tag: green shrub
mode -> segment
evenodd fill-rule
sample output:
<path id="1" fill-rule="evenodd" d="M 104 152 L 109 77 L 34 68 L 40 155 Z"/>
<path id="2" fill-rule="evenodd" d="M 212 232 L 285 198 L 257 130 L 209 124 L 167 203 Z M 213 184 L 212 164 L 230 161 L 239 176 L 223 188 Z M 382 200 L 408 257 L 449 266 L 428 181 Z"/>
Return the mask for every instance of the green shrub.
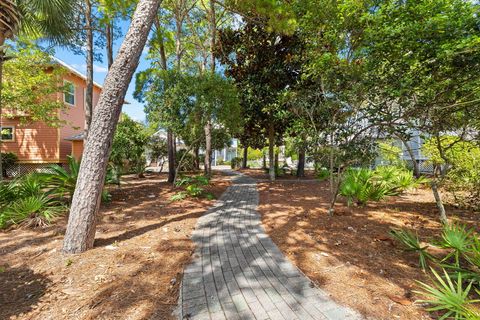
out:
<path id="1" fill-rule="evenodd" d="M 449 274 L 443 269 L 444 275 L 443 279 L 433 268 L 431 270 L 436 280 L 433 281 L 433 285 L 430 285 L 420 282 L 419 283 L 422 289 L 421 291 L 415 291 L 426 298 L 418 301 L 432 306 L 426 309 L 432 312 L 442 312 L 443 314 L 440 319 L 465 319 L 467 320 L 480 319 L 480 313 L 478 313 L 478 309 L 474 309 L 474 304 L 478 304 L 480 300 L 476 299 L 477 300 L 470 299 L 469 296 L 472 290 L 472 282 L 468 283 L 465 288 L 461 273 L 458 273 L 456 281 L 452 280 Z"/>
<path id="2" fill-rule="evenodd" d="M 408 170 L 403 167 L 395 166 L 380 166 L 375 169 L 374 173 L 375 177 L 379 182 L 384 184 L 389 190 L 389 194 L 393 195 L 397 195 L 411 189 L 418 188 L 422 184 L 426 183 L 427 179 L 423 177 L 418 179 L 414 177 L 412 172 Z"/>
<path id="3" fill-rule="evenodd" d="M 185 199 L 187 197 L 205 197 L 213 200 L 213 195 L 207 193 L 203 187 L 208 185 L 210 181 L 208 177 L 201 175 L 198 176 L 182 176 L 177 180 L 175 185 L 178 187 L 184 187 L 183 191 L 178 192 L 169 199 L 172 201 L 177 201 Z"/>
<path id="4" fill-rule="evenodd" d="M 468 252 L 474 243 L 472 235 L 473 231 L 466 228 L 466 226 L 452 223 L 444 225 L 442 233 L 441 238 L 437 243 L 441 248 L 447 249 L 451 249 L 451 252 L 443 259 L 446 260 L 454 256 L 455 266 L 460 267 L 460 257 L 464 254 Z"/>
<path id="5" fill-rule="evenodd" d="M 427 266 L 427 260 L 433 260 L 433 258 L 426 250 L 429 246 L 421 246 L 420 242 L 417 235 L 408 230 L 403 230 L 391 229 L 390 234 L 393 238 L 397 240 L 405 247 L 407 251 L 411 251 L 415 252 L 419 254 L 419 264 L 422 269 L 425 270 Z"/>
<path id="6" fill-rule="evenodd" d="M 480 319 L 480 311 L 478 307 L 480 291 L 480 239 L 477 233 L 460 224 L 445 224 L 440 239 L 433 240 L 434 244 L 449 251 L 445 253 L 443 259 L 435 260 L 425 251 L 427 246 L 421 247 L 417 236 L 407 230 L 392 230 L 390 234 L 405 245 L 406 250 L 418 252 L 430 260 L 439 264 L 443 271 L 443 276 L 439 275 L 432 267 L 431 271 L 434 277 L 430 284 L 419 282 L 421 290 L 416 292 L 422 295 L 425 299 L 418 301 L 430 305 L 427 310 L 440 313 L 440 319 Z M 424 268 L 426 264 L 425 258 L 424 263 L 420 263 Z"/>
<path id="7" fill-rule="evenodd" d="M 243 158 L 239 157 L 234 157 L 233 159 L 232 157 L 230 164 L 231 164 L 231 168 L 234 169 L 238 169 L 242 167 Z"/>
<path id="8" fill-rule="evenodd" d="M 369 201 L 379 201 L 388 196 L 398 195 L 410 189 L 415 188 L 426 181 L 426 178 L 415 179 L 411 172 L 401 167 L 391 166 L 381 166 L 373 170 L 363 168 L 357 169 L 351 168 L 346 171 L 339 190 L 340 195 L 346 197 L 350 206 L 354 202 L 360 205 L 364 205 Z"/>
<path id="9" fill-rule="evenodd" d="M 316 176 L 318 180 L 323 181 L 329 178 L 330 176 L 330 172 L 327 168 L 321 167 L 315 169 Z"/>
<path id="10" fill-rule="evenodd" d="M 43 183 L 50 191 L 54 195 L 61 198 L 65 198 L 69 201 L 71 201 L 75 189 L 80 168 L 80 161 L 68 155 L 67 160 L 68 170 L 58 165 L 52 165 L 48 167 L 49 173 L 38 174 Z M 105 184 L 119 184 L 120 182 L 118 173 L 114 167 L 110 166 L 107 171 L 105 178 Z M 110 195 L 106 190 L 102 190 L 102 200 L 107 201 L 112 197 Z"/>
<path id="11" fill-rule="evenodd" d="M 389 188 L 382 183 L 378 183 L 374 178 L 374 172 L 371 170 L 362 168 L 358 169 L 353 169 L 351 168 L 346 171 L 344 178 L 340 186 L 339 193 L 347 199 L 349 205 L 355 202 L 359 205 L 363 205 L 370 201 L 379 201 L 390 195 Z"/>
<path id="12" fill-rule="evenodd" d="M 51 222 L 53 218 L 65 212 L 66 208 L 48 187 L 41 174 L 30 174 L 14 180 L 10 182 L 3 182 L 0 186 L 1 191 L 0 202 L 0 228 L 6 227 L 12 224 L 17 224 L 21 223 L 30 226 L 42 226 Z"/>
<path id="13" fill-rule="evenodd" d="M 187 172 L 196 170 L 195 165 L 195 159 L 194 155 L 188 152 L 184 149 L 182 149 L 177 151 L 176 156 L 177 165 L 180 165 L 179 170 L 180 171 Z"/>
<path id="14" fill-rule="evenodd" d="M 36 194 L 38 195 L 33 195 L 23 198 L 18 198 L 7 206 L 0 214 L 0 228 L 10 224 L 16 224 L 21 223 L 25 225 L 34 227 L 47 225 L 55 218 L 66 212 L 67 208 L 55 199 L 44 194 Z"/>

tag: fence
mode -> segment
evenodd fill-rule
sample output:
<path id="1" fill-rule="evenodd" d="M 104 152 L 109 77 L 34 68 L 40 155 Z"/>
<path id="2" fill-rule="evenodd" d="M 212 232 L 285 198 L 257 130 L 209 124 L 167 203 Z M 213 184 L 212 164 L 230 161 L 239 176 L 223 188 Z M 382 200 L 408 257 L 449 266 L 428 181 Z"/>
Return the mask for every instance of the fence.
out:
<path id="1" fill-rule="evenodd" d="M 22 176 L 30 173 L 39 172 L 50 172 L 49 167 L 53 164 L 49 163 L 15 163 L 4 168 L 4 175 L 9 178 L 14 178 Z M 64 164 L 59 163 L 57 164 L 64 167 Z"/>

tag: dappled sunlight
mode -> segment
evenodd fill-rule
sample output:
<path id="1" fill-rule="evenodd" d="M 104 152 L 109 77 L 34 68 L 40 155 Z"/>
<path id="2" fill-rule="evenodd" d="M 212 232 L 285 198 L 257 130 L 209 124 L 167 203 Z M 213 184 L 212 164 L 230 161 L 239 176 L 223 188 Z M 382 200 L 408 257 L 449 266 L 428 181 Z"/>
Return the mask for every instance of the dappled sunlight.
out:
<path id="1" fill-rule="evenodd" d="M 390 228 L 409 228 L 417 231 L 421 239 L 426 240 L 439 233 L 441 227 L 433 197 L 428 189 L 420 189 L 399 197 L 392 197 L 382 202 L 370 203 L 363 207 L 353 206 L 349 208 L 341 198 L 335 207 L 336 212 L 333 217 L 328 216 L 329 196 L 328 182 L 297 182 L 292 190 L 292 183 L 287 182 L 259 183 L 260 201 L 259 209 L 265 229 L 290 260 L 338 301 L 358 310 L 364 314 L 382 319 L 429 319 L 428 315 L 413 303 L 416 297 L 412 291 L 415 285 L 415 280 L 427 280 L 426 275 L 418 268 L 418 258 L 415 254 L 406 252 L 388 236 Z M 463 221 L 468 222 L 474 220 L 474 213 L 448 208 L 452 216 L 459 216 Z"/>
<path id="2" fill-rule="evenodd" d="M 203 199 L 187 199 L 172 203 L 169 198 L 178 191 L 165 182 L 165 175 L 148 175 L 144 180 L 129 176 L 120 188 L 110 188 L 113 202 L 103 204 L 100 211 L 94 248 L 80 255 L 64 256 L 61 251 L 67 217 L 59 218 L 54 225 L 40 229 L 16 229 L 0 232 L 0 266 L 6 270 L 0 276 L 8 280 L 17 273 L 26 274 L 25 281 L 36 281 L 32 295 L 15 295 L 15 301 L 4 296 L 4 292 L 21 291 L 21 286 L 16 281 L 7 281 L 7 286 L 2 288 L 0 318 L 16 315 L 31 319 L 44 319 L 54 313 L 58 319 L 81 319 L 116 318 L 143 319 L 147 318 L 168 319 L 176 304 L 183 266 L 189 261 L 194 247 L 190 237 L 197 220 L 215 201 Z M 230 183 L 228 177 L 215 175 L 207 189 L 218 197 Z"/>

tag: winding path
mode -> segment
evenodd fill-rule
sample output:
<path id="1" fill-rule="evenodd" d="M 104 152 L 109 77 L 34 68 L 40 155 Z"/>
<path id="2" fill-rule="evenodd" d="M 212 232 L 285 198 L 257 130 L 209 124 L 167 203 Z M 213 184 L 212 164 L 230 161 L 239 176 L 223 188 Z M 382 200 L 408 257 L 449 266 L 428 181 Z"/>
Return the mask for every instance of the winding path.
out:
<path id="1" fill-rule="evenodd" d="M 259 200 L 255 179 L 245 176 L 238 176 L 233 179 L 233 183 L 211 209 L 199 219 L 196 229 L 192 237 L 197 245 L 192 262 L 185 268 L 181 288 L 178 311 L 180 319 L 232 319 L 270 319 L 274 320 L 333 319 L 337 320 L 348 319 L 363 319 L 360 315 L 352 310 L 339 305 L 329 298 L 327 294 L 316 286 L 294 266 L 287 260 L 263 229 L 259 213 L 256 210 Z"/>

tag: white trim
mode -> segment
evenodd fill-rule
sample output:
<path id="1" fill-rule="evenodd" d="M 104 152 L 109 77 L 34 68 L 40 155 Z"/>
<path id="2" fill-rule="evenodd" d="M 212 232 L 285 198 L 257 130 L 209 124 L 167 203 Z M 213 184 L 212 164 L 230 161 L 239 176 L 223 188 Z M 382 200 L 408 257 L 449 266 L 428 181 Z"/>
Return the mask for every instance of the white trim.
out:
<path id="1" fill-rule="evenodd" d="M 56 57 L 52 56 L 53 59 L 58 63 L 67 69 L 74 74 L 86 81 L 87 79 L 87 77 L 86 76 L 63 61 L 61 60 Z M 94 81 L 93 83 L 94 85 L 102 90 L 103 90 L 103 86 Z"/>
<path id="2" fill-rule="evenodd" d="M 6 125 L 8 126 L 4 126 L 0 127 L 0 134 L 3 135 L 1 132 L 4 129 L 12 129 L 12 139 L 5 139 L 1 138 L 1 141 L 4 142 L 15 142 L 16 134 L 16 130 L 15 126 L 11 125 Z"/>

